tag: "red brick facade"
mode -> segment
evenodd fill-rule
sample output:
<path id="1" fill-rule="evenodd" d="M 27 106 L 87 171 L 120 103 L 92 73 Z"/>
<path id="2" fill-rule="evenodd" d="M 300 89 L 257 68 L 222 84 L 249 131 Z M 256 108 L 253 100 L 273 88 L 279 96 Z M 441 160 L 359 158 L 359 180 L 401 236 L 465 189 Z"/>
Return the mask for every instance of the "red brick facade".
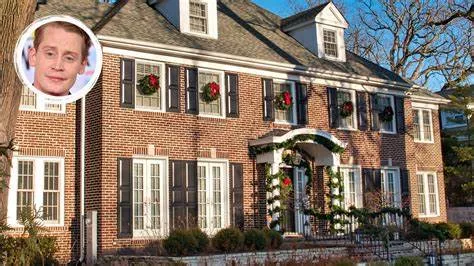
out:
<path id="1" fill-rule="evenodd" d="M 98 83 L 86 97 L 86 210 L 98 210 L 98 254 L 116 254 L 121 248 L 142 247 L 150 240 L 119 238 L 117 230 L 117 159 L 145 155 L 149 144 L 155 145 L 155 154 L 166 156 L 171 160 L 194 160 L 211 156 L 211 148 L 216 150 L 217 158 L 226 159 L 230 162 L 243 164 L 244 226 L 248 228 L 265 226 L 267 220 L 265 183 L 262 164 L 256 164 L 254 159 L 249 157 L 248 143 L 277 128 L 292 129 L 291 126 L 278 124 L 263 120 L 262 76 L 238 73 L 239 95 L 239 118 L 209 118 L 185 113 L 185 81 L 184 66 L 180 66 L 180 113 L 140 111 L 120 106 L 120 56 L 104 54 L 103 71 Z M 429 221 L 446 221 L 446 214 L 439 125 L 437 112 L 433 110 L 434 144 L 413 143 L 411 98 L 405 98 L 405 112 L 406 134 L 383 134 L 371 131 L 344 131 L 329 129 L 327 89 L 313 83 L 309 88 L 308 112 L 309 120 L 308 127 L 327 131 L 348 145 L 340 162 L 347 165 L 352 159 L 352 164 L 364 167 L 378 167 L 387 165 L 390 158 L 393 166 L 408 169 L 410 174 L 411 210 L 416 218 L 418 213 L 416 170 L 436 171 L 438 177 L 440 216 Z M 66 185 L 65 190 L 65 226 L 53 229 L 51 233 L 60 237 L 60 258 L 64 261 L 77 259 L 79 240 L 78 230 L 79 202 L 79 164 L 76 158 L 79 150 L 77 146 L 80 134 L 80 116 L 76 116 L 76 108 L 80 111 L 80 105 L 68 104 L 66 114 L 47 114 L 25 111 L 20 113 L 17 129 L 17 135 L 21 149 L 20 153 L 41 153 L 56 152 L 65 158 Z M 314 192 L 319 203 L 323 204 L 324 194 L 321 190 L 324 185 L 320 178 L 323 174 L 322 169 L 317 168 Z"/>

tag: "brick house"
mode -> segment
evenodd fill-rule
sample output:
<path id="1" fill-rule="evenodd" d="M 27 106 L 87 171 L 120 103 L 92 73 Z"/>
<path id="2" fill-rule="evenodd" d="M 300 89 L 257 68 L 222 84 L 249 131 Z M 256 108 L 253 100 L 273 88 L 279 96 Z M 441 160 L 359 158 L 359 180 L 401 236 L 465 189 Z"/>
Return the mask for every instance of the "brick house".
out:
<path id="1" fill-rule="evenodd" d="M 365 207 L 368 203 L 364 192 L 376 189 L 394 196 L 391 203 L 398 206 L 406 199 L 414 216 L 431 222 L 446 221 L 446 213 L 438 112 L 438 105 L 448 102 L 443 98 L 408 83 L 397 75 L 346 50 L 343 35 L 348 25 L 343 16 L 331 2 L 283 19 L 246 0 L 202 0 L 124 1 L 114 6 L 92 0 L 68 2 L 50 0 L 39 7 L 36 16 L 65 14 L 77 17 L 96 30 L 104 51 L 103 70 L 97 84 L 86 97 L 85 121 L 81 121 L 81 103 L 52 105 L 28 91 L 24 91 L 17 129 L 20 150 L 14 157 L 9 198 L 8 222 L 17 227 L 17 211 L 28 205 L 41 206 L 49 233 L 58 236 L 61 261 L 77 260 L 80 255 L 80 236 L 81 122 L 85 122 L 85 210 L 98 210 L 98 255 L 119 253 L 125 249 L 145 247 L 152 239 L 161 238 L 175 228 L 197 226 L 211 234 L 224 227 L 259 228 L 268 225 L 269 220 L 265 182 L 265 164 L 270 164 L 272 174 L 284 167 L 293 180 L 296 195 L 304 195 L 305 169 L 285 166 L 281 163 L 282 149 L 254 155 L 250 154 L 249 148 L 273 145 L 304 135 L 316 136 L 324 141 L 298 143 L 298 148 L 310 157 L 314 176 L 310 198 L 319 207 L 325 208 L 326 175 L 322 167 L 329 166 L 339 170 L 344 177 L 344 206 Z M 150 95 L 143 95 L 136 85 L 139 79 L 150 72 L 160 77 L 160 90 Z M 217 100 L 205 103 L 199 95 L 209 81 L 220 84 L 221 95 Z M 300 234 L 306 218 L 300 209 L 295 208 L 286 229 Z M 274 98 L 286 91 L 294 98 L 288 111 L 277 108 Z M 382 122 L 379 114 L 389 105 L 394 112 L 392 119 Z M 351 101 L 355 110 L 347 116 L 341 116 L 341 105 Z M 333 153 L 325 146 L 326 142 L 346 148 L 342 154 Z"/>

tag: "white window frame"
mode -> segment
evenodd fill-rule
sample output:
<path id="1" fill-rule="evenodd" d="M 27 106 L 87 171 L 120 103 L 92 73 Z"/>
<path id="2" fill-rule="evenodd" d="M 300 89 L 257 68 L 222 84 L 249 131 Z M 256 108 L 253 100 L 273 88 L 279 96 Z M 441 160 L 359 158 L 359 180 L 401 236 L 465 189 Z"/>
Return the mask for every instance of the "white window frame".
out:
<path id="1" fill-rule="evenodd" d="M 166 73 L 165 65 L 163 62 L 148 60 L 139 59 L 135 59 L 135 85 L 134 102 L 135 102 L 134 106 L 135 110 L 143 111 L 156 112 L 166 112 L 166 94 L 165 96 L 166 90 Z M 144 64 L 149 64 L 158 66 L 160 70 L 159 82 L 160 88 L 160 96 L 161 94 L 160 103 L 160 108 L 140 106 L 137 106 L 137 100 L 136 102 L 137 95 L 136 90 L 138 90 L 137 85 L 138 87 L 137 70 L 136 72 L 137 66 L 139 63 Z"/>
<path id="2" fill-rule="evenodd" d="M 322 30 L 322 35 L 323 53 L 326 58 L 338 59 L 339 57 L 338 37 L 338 32 L 336 29 L 326 28 L 328 27 L 323 27 Z M 325 45 L 326 43 L 324 39 L 324 32 L 330 32 L 334 33 L 335 43 L 335 47 L 336 55 L 331 55 L 326 53 Z"/>
<path id="3" fill-rule="evenodd" d="M 145 206 L 143 215 L 144 217 L 144 229 L 135 229 L 135 208 L 134 199 L 133 195 L 131 200 L 132 208 L 132 234 L 133 238 L 144 239 L 152 238 L 153 239 L 166 237 L 169 233 L 169 189 L 168 158 L 166 157 L 153 156 L 147 157 L 139 156 L 141 157 L 133 157 L 132 162 L 132 194 L 134 189 L 134 173 L 133 171 L 135 163 L 142 163 L 144 166 L 144 201 L 146 204 L 146 197 L 150 197 L 150 177 L 147 173 L 150 165 L 156 163 L 160 165 L 162 177 L 160 180 L 160 222 L 161 228 L 157 230 L 146 228 L 150 226 L 151 220 L 149 214 L 151 206 Z"/>
<path id="4" fill-rule="evenodd" d="M 197 93 L 198 100 L 197 104 L 199 105 L 200 90 L 199 83 L 199 76 L 200 76 L 202 72 L 216 74 L 220 75 L 219 76 L 219 85 L 220 89 L 219 90 L 220 94 L 221 106 L 220 115 L 210 114 L 206 113 L 202 113 L 201 109 L 198 107 L 199 109 L 199 116 L 203 117 L 216 118 L 226 118 L 226 104 L 225 97 L 226 91 L 225 76 L 224 71 L 221 71 L 204 68 L 200 68 L 199 67 L 198 72 Z M 187 83 L 186 86 L 190 86 Z"/>
<path id="5" fill-rule="evenodd" d="M 272 86 L 276 84 L 289 84 L 290 86 L 291 95 L 292 99 L 292 105 L 291 109 L 292 113 L 292 120 L 289 122 L 285 120 L 277 120 L 276 117 L 276 113 L 277 109 L 275 104 L 273 102 L 273 111 L 275 116 L 275 120 L 274 122 L 278 124 L 293 125 L 297 125 L 297 121 L 296 98 L 296 86 L 295 81 L 279 79 L 273 79 Z M 273 92 L 274 88 L 272 88 Z M 264 92 L 265 93 L 265 89 Z"/>
<path id="6" fill-rule="evenodd" d="M 363 206 L 363 197 L 362 178 L 361 174 L 362 170 L 360 165 L 340 165 L 339 167 L 339 171 L 343 178 L 343 182 L 344 190 L 342 192 L 344 196 L 344 202 L 340 202 L 346 210 L 348 210 L 350 206 L 346 206 L 345 200 L 345 195 L 350 192 L 346 189 L 349 189 L 349 182 L 348 178 L 347 178 L 350 171 L 354 171 L 355 193 L 355 207 L 358 208 L 362 208 Z"/>
<path id="7" fill-rule="evenodd" d="M 31 91 L 35 96 L 35 106 L 27 105 L 23 105 L 21 101 L 19 110 L 26 111 L 30 111 L 43 112 L 52 113 L 65 114 L 66 112 L 66 104 L 64 103 L 59 103 L 48 101 L 42 96 L 35 93 Z M 61 108 L 58 110 L 47 109 L 47 104 L 58 104 Z M 22 89 L 29 89 L 30 88 L 24 87 Z"/>
<path id="8" fill-rule="evenodd" d="M 18 156 L 14 155 L 12 161 L 11 175 L 9 187 L 7 218 L 7 224 L 13 228 L 24 227 L 17 220 L 17 200 L 18 178 L 18 161 L 33 161 L 33 171 L 34 207 L 41 217 L 42 211 L 44 185 L 44 162 L 55 162 L 59 163 L 58 169 L 59 171 L 59 197 L 58 222 L 40 220 L 41 225 L 47 227 L 51 227 L 64 226 L 65 213 L 64 209 L 65 195 L 64 196 L 65 171 L 64 158 L 60 157 L 49 157 L 27 156 Z"/>
<path id="9" fill-rule="evenodd" d="M 395 108 L 394 97 L 393 95 L 378 93 L 380 94 L 376 94 L 376 97 L 388 97 L 390 100 L 390 104 L 394 113 L 392 121 L 391 120 L 393 130 L 391 131 L 385 130 L 382 128 L 382 124 L 383 122 L 379 120 L 379 124 L 380 130 L 381 133 L 392 134 L 397 134 L 396 121 L 397 115 L 396 111 L 397 111 Z"/>
<path id="10" fill-rule="evenodd" d="M 423 195 L 425 202 L 425 213 L 421 213 L 421 210 L 419 210 L 419 218 L 438 217 L 440 214 L 440 209 L 439 190 L 437 173 L 436 172 L 428 171 L 418 171 L 417 173 L 416 171 L 417 179 L 417 196 L 419 197 L 418 184 L 418 175 L 422 175 L 423 177 L 423 188 L 424 190 Z M 436 207 L 435 214 L 430 213 L 432 212 L 430 205 L 429 196 L 428 180 L 428 176 L 429 174 L 433 175 L 434 179 L 435 192 L 436 196 Z M 417 199 L 420 200 L 419 198 Z"/>
<path id="11" fill-rule="evenodd" d="M 229 170 L 229 160 L 220 159 L 198 158 L 197 161 L 197 166 L 206 166 L 208 171 L 210 171 L 210 167 L 214 165 L 218 165 L 223 167 L 222 172 L 225 175 L 221 179 L 221 193 L 222 197 L 221 202 L 222 206 L 222 210 L 221 214 L 222 220 L 221 228 L 226 228 L 230 226 L 230 213 L 229 190 L 229 179 L 230 175 Z M 213 211 L 211 207 L 212 202 L 208 197 L 207 201 L 208 203 L 206 209 L 208 229 L 201 229 L 208 234 L 213 235 L 221 229 L 210 226 L 212 223 L 212 217 Z M 206 196 L 211 198 L 213 189 L 211 189 L 212 181 L 208 179 L 206 182 Z M 199 186 L 199 184 L 196 185 Z M 199 209 L 199 203 L 198 206 Z"/>
<path id="12" fill-rule="evenodd" d="M 345 92 L 349 92 L 351 95 L 351 100 L 353 104 L 353 111 L 352 115 L 353 123 L 353 127 L 341 127 L 341 121 L 343 118 L 339 115 L 338 114 L 339 119 L 338 123 L 339 125 L 338 130 L 346 130 L 355 131 L 358 129 L 357 118 L 357 114 L 356 95 L 356 91 L 347 89 L 339 88 L 337 88 L 336 93 L 340 92 L 338 91 Z M 339 108 L 341 107 L 339 105 L 338 107 L 338 112 L 340 112 Z M 336 97 L 337 99 L 337 94 Z"/>
<path id="13" fill-rule="evenodd" d="M 189 0 L 188 4 L 189 8 L 189 32 L 193 34 L 200 35 L 208 36 L 209 34 L 209 7 L 208 3 L 197 0 Z M 193 2 L 199 4 L 201 4 L 205 6 L 206 15 L 205 20 L 206 18 L 206 32 L 197 31 L 193 31 L 191 28 L 191 3 Z"/>
<path id="14" fill-rule="evenodd" d="M 433 125 L 432 118 L 432 110 L 430 109 L 416 108 L 411 109 L 418 112 L 419 122 L 418 120 L 420 131 L 420 139 L 415 139 L 414 137 L 414 141 L 418 143 L 434 143 Z M 428 111 L 429 113 L 429 118 L 430 130 L 430 136 L 431 140 L 426 140 L 424 137 L 424 122 L 423 111 Z"/>
<path id="15" fill-rule="evenodd" d="M 388 183 L 386 179 L 388 175 L 389 170 L 390 171 L 395 173 L 394 178 L 394 197 L 395 199 L 391 206 L 400 208 L 402 206 L 401 195 L 401 187 L 400 172 L 400 168 L 396 167 L 381 167 L 381 185 L 382 192 L 385 198 L 388 190 Z"/>

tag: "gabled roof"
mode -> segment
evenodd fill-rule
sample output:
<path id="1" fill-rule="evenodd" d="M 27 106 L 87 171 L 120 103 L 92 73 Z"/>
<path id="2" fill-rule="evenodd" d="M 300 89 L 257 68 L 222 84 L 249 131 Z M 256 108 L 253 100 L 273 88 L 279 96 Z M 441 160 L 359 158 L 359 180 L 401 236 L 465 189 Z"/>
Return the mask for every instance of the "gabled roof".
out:
<path id="1" fill-rule="evenodd" d="M 330 71 L 381 79 L 407 84 L 400 76 L 380 66 L 349 52 L 346 55 L 346 62 L 337 62 L 319 58 L 304 47 L 294 39 L 280 29 L 281 18 L 247 0 L 218 0 L 218 40 L 199 37 L 182 33 L 164 17 L 161 13 L 147 5 L 145 0 L 130 0 L 96 33 L 101 35 L 189 48 L 221 53 L 256 59 L 302 66 L 316 69 L 320 71 Z M 79 0 L 75 1 L 49 0 L 46 5 L 41 5 L 35 17 L 57 14 L 64 14 L 77 17 L 91 27 L 99 21 L 110 6 L 105 4 L 100 4 L 95 0 Z"/>
<path id="2" fill-rule="evenodd" d="M 298 24 L 302 22 L 306 21 L 317 16 L 330 2 L 326 2 L 328 3 L 321 4 L 314 7 L 298 13 L 286 18 L 282 19 L 281 22 L 281 26 L 283 27 L 292 24 Z"/>

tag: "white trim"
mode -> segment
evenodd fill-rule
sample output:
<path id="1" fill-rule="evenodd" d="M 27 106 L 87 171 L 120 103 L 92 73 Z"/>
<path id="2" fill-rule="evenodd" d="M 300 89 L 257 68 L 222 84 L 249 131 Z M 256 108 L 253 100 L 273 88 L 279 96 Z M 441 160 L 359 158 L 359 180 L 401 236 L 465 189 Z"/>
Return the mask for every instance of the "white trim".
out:
<path id="1" fill-rule="evenodd" d="M 383 182 L 383 178 L 387 177 L 386 176 L 386 171 L 393 171 L 397 174 L 394 177 L 394 186 L 395 194 L 394 192 L 395 202 L 394 201 L 395 206 L 393 207 L 400 207 L 402 206 L 401 195 L 401 180 L 400 167 L 388 166 L 381 166 L 381 182 Z M 386 191 L 387 182 L 384 182 L 384 187 L 382 187 L 382 192 L 385 193 Z"/>
<path id="2" fill-rule="evenodd" d="M 451 102 L 452 101 L 447 99 L 443 99 L 432 97 L 434 98 L 420 96 L 412 95 L 408 96 L 412 99 L 412 101 L 428 103 L 439 104 L 447 104 Z"/>
<path id="3" fill-rule="evenodd" d="M 351 100 L 353 104 L 354 107 L 352 115 L 353 125 L 353 127 L 340 127 L 341 121 L 343 118 L 339 115 L 338 114 L 339 120 L 339 127 L 337 128 L 338 130 L 357 131 L 358 129 L 358 111 L 357 113 L 358 108 L 357 104 L 356 93 L 354 90 L 345 89 L 341 88 L 336 88 L 336 93 L 340 91 L 345 92 L 347 92 L 351 94 Z"/>
<path id="4" fill-rule="evenodd" d="M 144 193 L 143 198 L 145 203 L 145 197 L 150 195 L 150 189 L 148 181 L 150 180 L 149 174 L 147 173 L 151 164 L 159 164 L 161 169 L 160 186 L 160 230 L 155 230 L 146 228 L 150 223 L 150 216 L 146 216 L 148 210 L 144 210 L 143 216 L 144 224 L 144 229 L 135 229 L 134 209 L 135 205 L 133 199 L 131 199 L 132 209 L 132 236 L 134 239 L 165 238 L 169 233 L 169 214 L 170 210 L 169 205 L 169 171 L 168 167 L 169 163 L 168 157 L 164 156 L 144 156 L 134 155 L 132 158 L 132 179 L 134 178 L 133 173 L 133 168 L 136 163 L 142 163 L 144 167 L 143 186 Z M 134 187 L 132 187 L 133 192 Z"/>
<path id="5" fill-rule="evenodd" d="M 416 173 L 417 179 L 416 177 L 417 183 L 417 192 L 416 190 L 417 197 L 419 197 L 418 184 L 418 175 L 422 175 L 423 177 L 423 195 L 425 199 L 425 211 L 429 213 L 430 212 L 431 212 L 430 206 L 429 195 L 428 180 L 428 176 L 429 174 L 433 175 L 434 179 L 435 190 L 436 198 L 436 213 L 434 214 L 422 214 L 419 210 L 418 216 L 421 218 L 425 218 L 436 217 L 440 216 L 440 203 L 439 196 L 438 177 L 436 172 L 430 171 L 417 171 Z"/>
<path id="6" fill-rule="evenodd" d="M 226 104 L 225 97 L 226 93 L 225 75 L 224 71 L 216 70 L 205 68 L 198 68 L 198 77 L 197 88 L 196 88 L 198 95 L 198 108 L 199 114 L 197 115 L 202 117 L 217 118 L 221 118 L 225 119 L 226 117 Z M 199 107 L 199 94 L 200 89 L 199 84 L 199 80 L 200 74 L 201 72 L 217 74 L 219 75 L 220 96 L 221 102 L 221 107 L 220 109 L 221 115 L 208 114 L 208 113 L 204 114 Z M 185 85 L 188 87 L 188 84 Z"/>
<path id="7" fill-rule="evenodd" d="M 420 131 L 420 139 L 418 140 L 414 138 L 416 137 L 413 138 L 415 143 L 434 143 L 434 132 L 432 118 L 432 109 L 416 108 L 411 109 L 418 112 L 418 114 L 419 122 L 418 120 Z M 425 140 L 424 133 L 424 122 L 423 111 L 427 111 L 429 112 L 430 136 L 431 140 Z"/>
<path id="8" fill-rule="evenodd" d="M 229 210 L 230 206 L 229 197 L 229 184 L 230 172 L 229 161 L 226 159 L 199 158 L 198 158 L 197 159 L 197 166 L 204 166 L 208 169 L 205 171 L 210 171 L 210 166 L 214 165 L 218 165 L 224 168 L 221 170 L 224 175 L 225 176 L 221 176 L 221 181 L 220 179 L 221 187 L 221 227 L 216 229 L 214 226 L 211 226 L 211 222 L 213 211 L 211 207 L 213 200 L 207 199 L 209 206 L 206 207 L 206 214 L 208 217 L 207 223 L 208 227 L 206 231 L 210 236 L 214 234 L 220 229 L 228 227 L 230 224 L 230 214 Z M 211 186 L 212 180 L 206 180 L 206 193 L 207 197 L 211 197 L 214 186 Z M 206 172 L 206 177 L 210 177 L 210 175 L 208 176 Z"/>
<path id="9" fill-rule="evenodd" d="M 23 227 L 17 220 L 17 214 L 16 210 L 17 204 L 18 174 L 18 161 L 33 161 L 33 182 L 34 198 L 33 202 L 35 209 L 41 211 L 41 207 L 43 204 L 44 180 L 44 162 L 56 162 L 60 164 L 58 166 L 59 176 L 58 180 L 59 184 L 59 203 L 58 216 L 59 222 L 56 223 L 40 220 L 42 226 L 49 227 L 53 227 L 64 226 L 65 214 L 64 208 L 65 200 L 65 169 L 64 158 L 60 157 L 34 156 L 20 156 L 14 155 L 12 162 L 10 185 L 8 196 L 7 223 L 10 226 L 14 228 L 19 228 Z"/>
<path id="10" fill-rule="evenodd" d="M 421 108 L 428 109 L 437 110 L 439 109 L 439 105 L 435 104 L 424 103 L 418 102 L 412 102 L 411 104 L 413 108 Z"/>
<path id="11" fill-rule="evenodd" d="M 325 84 L 325 79 L 335 80 L 337 81 L 342 80 L 345 82 L 364 85 L 369 85 L 384 88 L 388 88 L 405 91 L 413 86 L 411 84 L 382 79 L 335 71 L 331 71 L 298 65 L 270 61 L 209 51 L 191 48 L 168 45 L 151 42 L 139 41 L 102 35 L 98 35 L 99 38 L 104 46 L 104 53 L 135 56 L 145 58 L 152 58 L 152 55 L 159 55 L 163 58 L 176 58 L 179 60 L 172 62 L 182 64 L 195 65 L 199 62 L 205 62 L 219 63 L 230 68 L 238 66 L 243 67 L 249 67 L 253 70 L 250 72 L 245 71 L 245 73 L 251 73 L 255 74 L 255 69 L 274 71 L 287 74 L 293 74 L 297 76 L 305 76 L 320 79 L 321 84 Z M 217 69 L 227 70 L 220 67 Z M 263 75 L 267 77 L 272 75 Z"/>
<path id="12" fill-rule="evenodd" d="M 139 111 L 156 112 L 166 112 L 166 68 L 165 63 L 151 60 L 139 59 L 134 59 L 135 77 L 135 83 L 133 89 L 138 91 L 137 86 L 138 81 L 137 76 L 137 64 L 146 64 L 154 66 L 158 66 L 160 70 L 159 80 L 160 86 L 160 108 L 140 106 L 137 106 L 137 95 L 136 91 L 135 91 L 134 96 L 135 96 L 134 101 L 134 109 Z M 124 90 L 123 91 L 124 94 Z"/>
<path id="13" fill-rule="evenodd" d="M 52 113 L 65 114 L 66 112 L 66 104 L 64 103 L 60 103 L 49 101 L 46 100 L 44 96 L 36 93 L 27 87 L 23 87 L 22 89 L 26 88 L 32 92 L 35 96 L 35 106 L 23 105 L 20 103 L 19 110 L 24 111 L 32 111 L 39 112 Z M 57 104 L 60 106 L 60 110 L 51 110 L 46 108 L 46 104 Z"/>
<path id="14" fill-rule="evenodd" d="M 354 175 L 355 202 L 356 208 L 362 208 L 363 206 L 363 198 L 362 177 L 362 167 L 359 165 L 343 164 L 339 165 L 339 171 L 340 173 L 342 169 L 347 171 L 354 170 L 355 176 Z M 349 187 L 348 182 L 345 175 L 343 175 L 343 179 L 344 186 L 343 184 L 344 191 L 341 192 L 344 194 L 346 194 Z M 345 209 L 347 209 L 351 206 L 345 206 L 345 201 L 344 204 Z M 347 173 L 348 175 L 348 172 L 344 172 Z"/>
<path id="15" fill-rule="evenodd" d="M 341 141 L 334 136 L 327 132 L 326 131 L 309 128 L 300 128 L 292 130 L 281 136 L 269 136 L 267 137 L 249 141 L 250 146 L 256 146 L 268 144 L 273 143 L 281 143 L 298 135 L 307 135 L 305 134 L 318 135 L 324 137 L 330 140 L 336 144 L 344 148 L 348 145 Z"/>

